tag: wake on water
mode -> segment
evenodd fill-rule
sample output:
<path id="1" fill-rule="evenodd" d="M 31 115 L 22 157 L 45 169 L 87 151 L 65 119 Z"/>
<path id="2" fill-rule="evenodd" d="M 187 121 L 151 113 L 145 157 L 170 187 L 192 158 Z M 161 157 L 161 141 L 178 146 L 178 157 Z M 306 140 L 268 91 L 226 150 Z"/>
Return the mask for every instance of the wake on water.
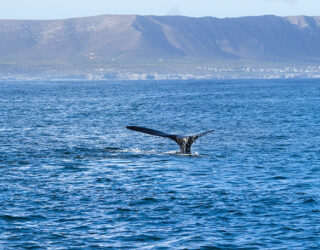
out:
<path id="1" fill-rule="evenodd" d="M 122 148 L 112 147 L 108 147 L 104 149 L 108 152 L 115 153 L 131 153 L 145 155 L 168 155 L 183 156 L 194 157 L 198 157 L 205 156 L 202 154 L 197 153 L 199 152 L 195 152 L 191 154 L 185 154 L 178 152 L 180 151 L 171 150 L 173 151 L 160 152 L 153 150 L 142 150 L 138 148 Z"/>

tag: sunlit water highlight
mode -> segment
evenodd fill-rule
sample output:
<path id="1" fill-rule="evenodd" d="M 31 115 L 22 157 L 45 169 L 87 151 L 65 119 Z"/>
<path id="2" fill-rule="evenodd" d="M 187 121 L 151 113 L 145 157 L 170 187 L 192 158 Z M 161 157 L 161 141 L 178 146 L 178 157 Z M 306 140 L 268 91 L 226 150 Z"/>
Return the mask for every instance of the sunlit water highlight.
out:
<path id="1" fill-rule="evenodd" d="M 320 249 L 320 80 L 251 80 L 247 81 L 198 81 L 90 82 L 0 82 L 0 248 L 8 249 L 31 248 L 73 249 L 84 248 L 154 248 L 278 249 Z M 146 135 L 124 129 L 128 125 L 140 125 L 170 133 L 193 134 L 214 128 L 215 133 L 207 135 L 195 142 L 192 149 L 194 153 L 190 157 L 178 154 L 179 146 L 171 140 Z"/>

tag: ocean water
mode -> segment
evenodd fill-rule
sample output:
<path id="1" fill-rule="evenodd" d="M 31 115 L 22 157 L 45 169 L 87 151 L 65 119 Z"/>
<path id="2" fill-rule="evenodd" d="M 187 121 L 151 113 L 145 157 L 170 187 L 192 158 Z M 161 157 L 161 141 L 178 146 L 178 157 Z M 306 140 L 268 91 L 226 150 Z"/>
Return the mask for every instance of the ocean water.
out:
<path id="1" fill-rule="evenodd" d="M 213 81 L 52 82 L 0 82 L 0 249 L 7 249 L 105 249 L 109 248 L 142 249 L 320 249 L 320 80 L 217 80 Z M 204 136 L 193 144 L 193 154 L 189 156 L 177 154 L 179 146 L 171 140 L 127 130 L 126 125 L 144 126 L 170 133 L 191 134 L 213 129 L 215 133 Z"/>

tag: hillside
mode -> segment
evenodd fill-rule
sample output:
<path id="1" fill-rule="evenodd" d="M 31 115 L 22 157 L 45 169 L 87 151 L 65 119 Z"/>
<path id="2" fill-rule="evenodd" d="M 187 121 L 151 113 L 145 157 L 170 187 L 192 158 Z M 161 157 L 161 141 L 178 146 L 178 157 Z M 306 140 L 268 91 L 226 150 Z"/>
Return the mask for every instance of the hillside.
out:
<path id="1" fill-rule="evenodd" d="M 187 58 L 224 59 L 250 59 L 266 61 L 320 61 L 320 17 L 307 17 L 303 16 L 291 17 L 264 16 L 220 19 L 211 17 L 197 18 L 178 16 L 135 16 L 104 15 L 100 16 L 61 20 L 40 21 L 26 20 L 0 20 L 0 60 L 13 62 L 22 61 L 71 61 L 89 58 L 122 59 Z"/>
<path id="2" fill-rule="evenodd" d="M 65 77 L 91 79 L 114 79 L 167 78 L 169 73 L 171 78 L 175 79 L 199 77 L 204 78 L 216 77 L 221 78 L 230 77 L 235 78 L 268 77 L 320 77 L 320 17 L 295 16 L 291 17 L 265 16 L 217 19 L 212 17 L 195 18 L 180 16 L 147 16 L 125 15 L 102 15 L 100 16 L 59 20 L 0 20 L 0 79 L 15 79 L 21 75 L 25 77 L 38 76 L 50 78 L 58 76 Z"/>

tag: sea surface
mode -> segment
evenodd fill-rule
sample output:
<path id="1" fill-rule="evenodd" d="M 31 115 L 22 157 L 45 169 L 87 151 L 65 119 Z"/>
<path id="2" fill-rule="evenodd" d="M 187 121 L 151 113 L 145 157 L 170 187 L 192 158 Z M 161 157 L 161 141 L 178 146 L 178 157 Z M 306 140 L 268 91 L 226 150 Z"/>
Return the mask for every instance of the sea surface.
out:
<path id="1" fill-rule="evenodd" d="M 155 81 L 79 82 L 64 81 L 56 82 L 0 82 L 0 249 L 188 249 L 320 249 L 320 80 L 225 80 L 203 81 Z M 212 129 L 216 131 L 199 139 L 194 143 L 192 155 L 181 155 L 177 144 L 169 139 L 147 135 L 125 129 L 127 125 L 143 126 L 174 134 L 193 134 Z"/>

